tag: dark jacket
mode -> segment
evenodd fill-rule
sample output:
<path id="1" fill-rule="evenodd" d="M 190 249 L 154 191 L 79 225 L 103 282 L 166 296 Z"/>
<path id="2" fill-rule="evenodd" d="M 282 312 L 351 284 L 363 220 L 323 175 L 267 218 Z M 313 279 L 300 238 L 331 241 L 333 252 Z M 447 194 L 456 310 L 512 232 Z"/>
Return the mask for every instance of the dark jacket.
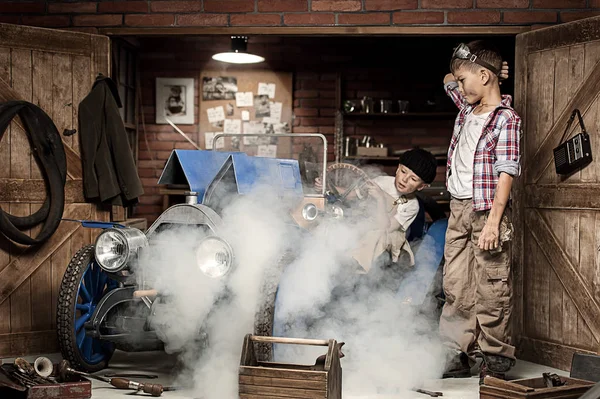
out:
<path id="1" fill-rule="evenodd" d="M 98 201 L 119 205 L 129 205 L 137 202 L 137 197 L 143 194 L 143 189 L 132 154 L 123 122 L 119 110 L 121 104 L 116 85 L 110 78 L 100 75 L 96 80 L 90 92 L 79 104 L 78 120 L 82 157 L 84 194 L 88 201 Z"/>

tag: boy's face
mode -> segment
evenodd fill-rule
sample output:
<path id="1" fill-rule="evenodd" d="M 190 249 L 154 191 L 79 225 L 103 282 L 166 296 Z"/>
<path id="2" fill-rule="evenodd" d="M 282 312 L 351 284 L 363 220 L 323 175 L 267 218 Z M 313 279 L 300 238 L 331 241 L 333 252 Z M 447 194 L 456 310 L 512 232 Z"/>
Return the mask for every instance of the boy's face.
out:
<path id="1" fill-rule="evenodd" d="M 416 191 L 420 191 L 428 185 L 410 169 L 400 163 L 396 172 L 395 182 L 395 186 L 398 191 L 403 194 L 410 194 Z"/>
<path id="2" fill-rule="evenodd" d="M 483 96 L 486 83 L 490 80 L 490 73 L 484 67 L 475 72 L 470 69 L 463 66 L 454 72 L 455 79 L 458 84 L 460 93 L 469 104 L 474 104 L 481 100 Z"/>

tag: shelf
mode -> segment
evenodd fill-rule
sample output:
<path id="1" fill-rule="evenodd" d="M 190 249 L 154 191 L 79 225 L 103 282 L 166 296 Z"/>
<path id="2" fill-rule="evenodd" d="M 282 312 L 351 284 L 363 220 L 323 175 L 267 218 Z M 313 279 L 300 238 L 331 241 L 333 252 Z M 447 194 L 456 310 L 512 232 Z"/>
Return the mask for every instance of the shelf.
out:
<path id="1" fill-rule="evenodd" d="M 399 156 L 385 156 L 387 157 L 379 156 L 344 156 L 343 158 L 346 160 L 372 160 L 391 161 L 393 160 L 398 162 Z"/>
<path id="2" fill-rule="evenodd" d="M 343 116 L 353 118 L 351 117 L 374 118 L 455 118 L 458 112 L 419 112 L 397 113 L 359 113 L 361 112 L 354 113 L 350 113 L 342 112 Z"/>

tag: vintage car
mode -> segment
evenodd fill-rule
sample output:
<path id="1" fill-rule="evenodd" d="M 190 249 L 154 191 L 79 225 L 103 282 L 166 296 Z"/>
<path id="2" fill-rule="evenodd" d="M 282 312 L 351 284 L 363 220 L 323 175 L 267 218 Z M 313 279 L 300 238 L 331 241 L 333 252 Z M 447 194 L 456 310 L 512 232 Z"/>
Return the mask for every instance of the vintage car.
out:
<path id="1" fill-rule="evenodd" d="M 59 342 L 63 357 L 79 370 L 94 372 L 106 368 L 115 348 L 128 351 L 161 350 L 163 341 L 147 321 L 158 303 L 168 306 L 169 299 L 144 283 L 135 266 L 142 254 L 154 245 L 160 233 L 181 226 L 202 232 L 195 249 L 196 268 L 212 279 L 227 279 L 230 270 L 235 267 L 236 251 L 221 235 L 223 224 L 221 213 L 231 199 L 248 194 L 259 184 L 266 186 L 290 205 L 288 223 L 295 226 L 305 234 L 310 234 L 311 227 L 324 219 L 350 217 L 353 211 L 351 196 L 369 180 L 368 175 L 356 166 L 336 163 L 326 168 L 327 140 L 321 134 L 278 134 L 277 139 L 289 136 L 296 140 L 318 140 L 323 151 L 322 160 L 312 164 L 327 183 L 319 192 L 311 188 L 311 181 L 305 177 L 307 166 L 293 157 L 277 158 L 254 156 L 241 151 L 189 150 L 173 150 L 158 183 L 184 186 L 188 191 L 185 202 L 169 206 L 146 231 L 113 223 L 83 222 L 85 227 L 103 227 L 94 244 L 83 247 L 74 255 L 65 272 L 59 292 L 57 319 Z M 421 246 L 415 250 L 415 262 L 421 271 L 430 270 L 427 274 L 418 274 L 424 288 L 414 293 L 405 292 L 401 295 L 417 295 L 415 302 L 422 303 L 442 259 L 446 219 L 426 223 L 423 208 L 409 233 Z M 254 334 L 271 335 L 279 331 L 276 320 L 278 284 L 272 280 L 261 289 L 267 294 L 256 313 Z M 285 279 L 285 266 L 294 255 L 289 251 L 282 254 L 277 279 Z M 265 345 L 261 356 L 268 359 L 272 356 L 271 347 Z"/>

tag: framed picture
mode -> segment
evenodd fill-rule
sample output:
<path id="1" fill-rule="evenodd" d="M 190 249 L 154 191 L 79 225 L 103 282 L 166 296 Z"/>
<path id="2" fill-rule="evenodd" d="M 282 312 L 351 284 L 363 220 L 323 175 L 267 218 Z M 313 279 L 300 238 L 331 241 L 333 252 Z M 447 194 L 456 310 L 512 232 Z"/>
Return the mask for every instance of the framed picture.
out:
<path id="1" fill-rule="evenodd" d="M 177 124 L 194 124 L 194 78 L 156 78 L 156 124 L 167 124 L 166 118 Z"/>

